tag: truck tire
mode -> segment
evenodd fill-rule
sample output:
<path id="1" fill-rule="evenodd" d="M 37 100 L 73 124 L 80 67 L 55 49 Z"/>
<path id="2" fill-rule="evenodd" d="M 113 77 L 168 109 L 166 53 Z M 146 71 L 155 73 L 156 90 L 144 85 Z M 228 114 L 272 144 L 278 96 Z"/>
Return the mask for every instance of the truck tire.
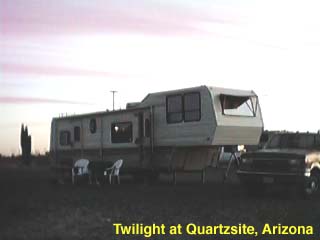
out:
<path id="1" fill-rule="evenodd" d="M 311 175 L 306 182 L 304 188 L 304 193 L 306 197 L 314 196 L 318 191 L 319 188 L 320 172 L 319 170 L 313 170 L 315 171 L 311 171 Z"/>

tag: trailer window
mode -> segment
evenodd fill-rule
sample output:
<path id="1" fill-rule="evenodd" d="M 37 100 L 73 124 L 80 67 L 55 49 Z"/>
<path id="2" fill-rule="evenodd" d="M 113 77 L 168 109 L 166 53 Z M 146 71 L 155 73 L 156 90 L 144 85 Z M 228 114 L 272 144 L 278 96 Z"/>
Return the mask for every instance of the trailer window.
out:
<path id="1" fill-rule="evenodd" d="M 221 94 L 220 97 L 222 112 L 224 115 L 243 116 L 248 116 L 253 117 L 256 115 L 257 103 L 257 98 L 254 96 L 237 96 L 227 95 Z"/>
<path id="2" fill-rule="evenodd" d="M 75 126 L 74 129 L 74 140 L 75 142 L 79 142 L 80 140 L 80 127 L 79 126 Z"/>
<path id="3" fill-rule="evenodd" d="M 92 134 L 96 133 L 97 127 L 96 119 L 92 118 L 94 119 L 90 119 L 90 121 L 89 125 L 90 131 Z"/>
<path id="4" fill-rule="evenodd" d="M 132 142 L 133 137 L 132 124 L 131 122 L 124 122 L 120 123 L 112 123 L 111 128 L 111 137 L 112 143 L 127 143 Z"/>
<path id="5" fill-rule="evenodd" d="M 70 135 L 71 137 L 71 135 L 69 131 L 62 131 L 60 132 L 59 141 L 61 146 L 63 146 L 70 145 L 71 141 Z"/>
<path id="6" fill-rule="evenodd" d="M 174 95 L 170 96 L 167 96 L 167 102 L 166 100 L 167 108 L 167 123 L 175 123 L 182 122 L 183 120 L 183 108 L 182 99 L 182 95 Z"/>
<path id="7" fill-rule="evenodd" d="M 201 110 L 200 99 L 200 93 L 188 93 L 184 95 L 184 121 L 186 122 L 195 121 L 199 121 L 201 117 L 201 113 L 200 108 Z"/>

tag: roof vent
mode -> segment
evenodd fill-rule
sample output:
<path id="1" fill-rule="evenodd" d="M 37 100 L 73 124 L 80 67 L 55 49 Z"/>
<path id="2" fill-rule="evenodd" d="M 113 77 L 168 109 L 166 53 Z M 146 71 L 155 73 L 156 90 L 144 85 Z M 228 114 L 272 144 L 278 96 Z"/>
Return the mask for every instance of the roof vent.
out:
<path id="1" fill-rule="evenodd" d="M 130 109 L 138 107 L 138 104 L 139 106 L 140 102 L 130 102 L 132 103 L 127 103 L 126 105 L 126 109 Z"/>

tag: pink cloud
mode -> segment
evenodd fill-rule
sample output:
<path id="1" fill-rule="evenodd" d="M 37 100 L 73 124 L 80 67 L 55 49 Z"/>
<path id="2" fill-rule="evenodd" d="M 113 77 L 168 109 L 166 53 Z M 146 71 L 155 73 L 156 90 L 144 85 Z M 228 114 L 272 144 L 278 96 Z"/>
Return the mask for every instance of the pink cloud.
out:
<path id="1" fill-rule="evenodd" d="M 122 78 L 129 77 L 128 75 L 119 73 L 115 73 L 100 71 L 73 68 L 52 66 L 40 65 L 15 64 L 13 63 L 2 63 L 1 65 L 0 63 L 0 68 L 3 73 L 26 74 L 31 74 L 49 76 L 47 75 L 56 76 L 71 76 L 94 77 L 100 77 L 104 78 L 109 77 L 119 78 L 120 77 Z"/>
<path id="2" fill-rule="evenodd" d="M 42 98 L 24 97 L 18 97 L 6 96 L 2 96 L 4 97 L 0 97 L 0 103 L 3 104 L 74 104 L 83 105 L 83 104 L 87 105 L 91 105 L 92 103 L 81 102 L 65 100 L 53 99 Z"/>
<path id="3" fill-rule="evenodd" d="M 195 10 L 191 8 L 184 8 L 181 6 L 163 5 L 154 3 L 144 2 L 135 3 L 112 1 L 103 1 L 87 2 L 86 5 L 78 4 L 67 1 L 35 1 L 3 0 L 0 8 L 2 11 L 0 15 L 0 19 L 2 23 L 2 30 L 4 34 L 17 35 L 37 35 L 66 34 L 115 33 L 122 32 L 126 33 L 135 32 L 154 34 L 204 34 L 205 32 L 196 27 L 197 23 L 203 21 L 212 21 L 218 23 L 229 23 L 231 18 L 217 14 L 212 18 L 212 12 L 209 14 L 199 10 Z"/>

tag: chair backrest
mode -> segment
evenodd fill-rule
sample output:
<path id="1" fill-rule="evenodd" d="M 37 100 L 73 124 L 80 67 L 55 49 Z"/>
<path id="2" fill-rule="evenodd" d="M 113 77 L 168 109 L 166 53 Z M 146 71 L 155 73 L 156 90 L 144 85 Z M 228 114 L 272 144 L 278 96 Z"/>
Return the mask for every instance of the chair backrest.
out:
<path id="1" fill-rule="evenodd" d="M 119 175 L 119 172 L 122 165 L 123 164 L 123 160 L 121 159 L 120 159 L 116 161 L 113 166 L 113 173 L 111 174 L 115 175 Z"/>
<path id="2" fill-rule="evenodd" d="M 88 166 L 90 161 L 87 159 L 81 159 L 77 160 L 74 164 L 74 167 L 77 168 L 79 168 L 80 172 L 79 170 L 78 175 L 87 174 L 88 172 Z"/>

